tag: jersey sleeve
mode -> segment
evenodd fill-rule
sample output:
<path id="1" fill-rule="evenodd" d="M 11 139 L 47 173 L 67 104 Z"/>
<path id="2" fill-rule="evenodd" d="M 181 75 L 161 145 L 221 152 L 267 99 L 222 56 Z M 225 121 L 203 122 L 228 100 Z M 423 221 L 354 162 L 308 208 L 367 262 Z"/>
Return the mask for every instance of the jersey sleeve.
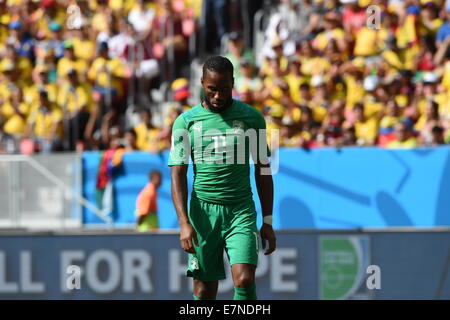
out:
<path id="1" fill-rule="evenodd" d="M 180 165 L 188 165 L 191 152 L 191 148 L 190 143 L 189 134 L 186 123 L 182 115 L 180 115 L 175 121 L 172 128 L 171 143 L 171 147 L 169 155 L 168 166 Z"/>

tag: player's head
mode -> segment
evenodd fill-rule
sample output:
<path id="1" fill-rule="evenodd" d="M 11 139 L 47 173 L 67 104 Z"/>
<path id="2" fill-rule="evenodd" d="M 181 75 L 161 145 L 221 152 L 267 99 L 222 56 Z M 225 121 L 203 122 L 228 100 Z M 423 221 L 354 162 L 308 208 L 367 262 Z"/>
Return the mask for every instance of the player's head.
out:
<path id="1" fill-rule="evenodd" d="M 227 58 L 220 56 L 214 56 L 207 59 L 203 66 L 203 74 L 201 79 L 201 83 L 204 91 L 204 101 L 210 110 L 216 112 L 220 112 L 228 107 L 232 101 L 232 91 L 234 83 L 233 72 L 233 65 Z"/>
<path id="2" fill-rule="evenodd" d="M 152 170 L 151 172 L 150 170 L 149 176 L 150 182 L 154 184 L 156 187 L 157 188 L 161 185 L 162 181 L 162 177 L 160 172 L 157 170 Z"/>

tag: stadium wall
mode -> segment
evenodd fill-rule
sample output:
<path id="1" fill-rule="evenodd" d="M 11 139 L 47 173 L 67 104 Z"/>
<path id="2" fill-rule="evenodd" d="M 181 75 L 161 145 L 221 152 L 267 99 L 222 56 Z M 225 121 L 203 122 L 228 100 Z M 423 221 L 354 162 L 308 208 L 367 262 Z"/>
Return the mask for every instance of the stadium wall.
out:
<path id="1" fill-rule="evenodd" d="M 447 230 L 438 231 L 424 230 L 410 232 L 392 231 L 278 231 L 278 249 L 270 256 L 259 255 L 259 264 L 257 270 L 257 291 L 260 299 L 450 299 L 450 234 Z M 105 233 L 93 235 L 21 234 L 0 236 L 0 299 L 192 299 L 192 282 L 184 275 L 188 256 L 179 248 L 179 236 L 175 234 L 130 234 Z M 220 282 L 218 299 L 231 299 L 233 294 L 233 284 L 227 267 L 227 279 Z"/>
<path id="2" fill-rule="evenodd" d="M 274 213 L 274 227 L 278 229 L 340 229 L 379 228 L 400 226 L 411 227 L 450 226 L 450 149 L 446 147 L 429 149 L 395 150 L 350 147 L 342 149 L 318 149 L 312 150 L 290 149 L 279 149 L 279 160 L 274 177 L 275 190 Z M 171 201 L 170 184 L 170 171 L 167 165 L 168 152 L 157 155 L 139 152 L 124 155 L 122 167 L 117 172 L 114 182 L 114 208 L 112 216 L 117 226 L 128 226 L 135 221 L 134 212 L 136 196 L 148 181 L 147 175 L 150 169 L 159 169 L 163 175 L 163 183 L 159 191 L 159 210 L 160 224 L 163 229 L 178 228 L 176 215 Z M 83 192 L 85 197 L 95 203 L 95 185 L 99 161 L 99 152 L 86 152 L 83 156 Z M 83 223 L 88 226 L 103 223 L 93 213 L 85 209 L 83 216 Z M 256 206 L 259 212 L 260 205 L 252 175 L 252 184 Z M 188 183 L 191 189 L 193 178 L 192 167 L 190 165 Z"/>

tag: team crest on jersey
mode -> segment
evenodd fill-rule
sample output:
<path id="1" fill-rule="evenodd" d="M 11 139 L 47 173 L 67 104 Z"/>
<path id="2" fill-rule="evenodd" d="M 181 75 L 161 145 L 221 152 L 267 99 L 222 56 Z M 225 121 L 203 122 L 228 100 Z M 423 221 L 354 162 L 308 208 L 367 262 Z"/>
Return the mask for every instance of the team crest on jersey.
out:
<path id="1" fill-rule="evenodd" d="M 192 270 L 196 270 L 199 269 L 198 259 L 194 257 L 192 257 L 190 261 L 190 267 Z"/>
<path id="2" fill-rule="evenodd" d="M 233 123 L 233 127 L 234 133 L 236 133 L 240 130 L 243 130 L 244 129 L 244 125 L 242 121 L 238 120 L 234 120 Z"/>

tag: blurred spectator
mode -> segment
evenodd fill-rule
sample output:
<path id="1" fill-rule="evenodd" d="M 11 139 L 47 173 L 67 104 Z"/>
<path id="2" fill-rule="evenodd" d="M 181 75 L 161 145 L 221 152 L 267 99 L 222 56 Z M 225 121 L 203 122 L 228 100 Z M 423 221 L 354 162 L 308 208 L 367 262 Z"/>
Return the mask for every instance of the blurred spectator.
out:
<path id="1" fill-rule="evenodd" d="M 413 148 L 417 146 L 418 145 L 417 140 L 415 137 L 411 136 L 409 132 L 408 127 L 405 123 L 402 122 L 395 125 L 395 138 L 392 142 L 388 143 L 387 148 L 391 149 L 400 148 Z"/>
<path id="2" fill-rule="evenodd" d="M 93 108 L 92 89 L 90 85 L 86 82 L 81 82 L 76 70 L 70 69 L 67 73 L 68 81 L 64 82 L 59 91 L 57 101 L 58 104 L 64 112 L 65 124 L 64 122 L 66 149 L 72 151 L 77 150 L 81 151 L 85 149 L 84 140 L 86 127 Z"/>
<path id="3" fill-rule="evenodd" d="M 273 150 L 281 144 L 279 139 L 280 135 L 280 131 L 283 126 L 282 121 L 284 114 L 284 107 L 280 104 L 275 103 L 271 103 L 270 107 L 268 106 L 264 107 L 264 113 L 266 120 L 267 134 L 267 138 L 269 149 Z"/>
<path id="4" fill-rule="evenodd" d="M 251 65 L 255 65 L 255 58 L 253 52 L 250 48 L 246 48 L 244 44 L 243 37 L 242 33 L 235 31 L 229 34 L 228 37 L 229 41 L 228 46 L 228 54 L 225 56 L 232 62 L 234 69 L 234 74 L 235 82 L 239 82 L 242 75 L 240 71 L 240 62 L 243 60 L 247 62 Z"/>
<path id="5" fill-rule="evenodd" d="M 343 125 L 345 120 L 344 111 L 345 106 L 343 101 L 339 100 L 334 100 L 330 108 L 329 112 L 322 123 L 321 134 L 325 135 L 324 136 L 324 144 L 330 146 L 335 146 L 342 145 L 343 131 Z"/>
<path id="6" fill-rule="evenodd" d="M 106 150 L 100 153 L 100 161 L 97 175 L 96 190 L 96 197 L 97 207 L 102 211 L 104 216 L 112 213 L 114 209 L 114 198 L 115 194 L 113 186 L 114 180 L 120 172 L 119 170 L 122 164 L 122 157 L 125 150 L 123 143 L 123 135 L 120 128 L 114 126 L 109 128 L 108 129 L 107 123 L 111 120 L 107 118 L 110 114 L 105 117 L 105 122 L 103 126 L 103 142 L 108 146 Z"/>
<path id="7" fill-rule="evenodd" d="M 425 107 L 425 112 L 423 116 L 419 120 L 416 124 L 415 129 L 420 131 L 420 139 L 423 145 L 431 145 L 434 136 L 432 132 L 432 129 L 437 126 L 442 126 L 439 114 L 439 106 L 436 102 L 432 100 L 427 100 Z"/>
<path id="8" fill-rule="evenodd" d="M 381 118 L 379 126 L 378 139 L 378 145 L 384 148 L 387 144 L 395 139 L 395 127 L 401 120 L 401 112 L 400 108 L 395 100 L 389 100 L 386 105 L 386 109 L 385 113 Z"/>
<path id="9" fill-rule="evenodd" d="M 51 102 L 48 98 L 48 93 L 43 90 L 39 92 L 39 106 L 33 110 L 27 120 L 27 127 L 24 134 L 25 139 L 31 137 L 35 144 L 35 151 L 38 151 L 46 153 L 54 151 L 58 151 L 62 150 L 63 128 L 63 114 L 61 109 L 56 104 Z"/>
<path id="10" fill-rule="evenodd" d="M 2 121 L 0 116 L 0 154 L 9 154 L 16 153 L 18 149 L 16 141 L 12 135 L 8 134 L 1 129 L 2 124 L 1 121 Z"/>
<path id="11" fill-rule="evenodd" d="M 0 115 L 3 120 L 3 126 L 2 130 L 6 133 L 14 137 L 16 141 L 20 141 L 19 140 L 25 132 L 27 120 L 30 110 L 29 105 L 23 101 L 23 94 L 21 88 L 17 88 L 12 91 L 10 96 L 7 100 L 1 101 L 0 106 Z"/>
<path id="12" fill-rule="evenodd" d="M 339 0 L 344 6 L 342 14 L 342 20 L 344 29 L 347 34 L 351 34 L 353 35 L 359 31 L 362 27 L 366 25 L 366 14 L 364 9 L 359 5 L 358 0 Z"/>
<path id="13" fill-rule="evenodd" d="M 206 49 L 210 50 L 219 47 L 223 36 L 226 34 L 229 29 L 227 23 L 230 18 L 227 17 L 228 8 L 229 2 L 228 0 L 202 0 L 203 4 L 205 20 L 205 40 L 208 45 Z M 215 26 L 215 28 L 208 28 L 211 26 Z M 215 29 L 215 35 L 213 31 L 214 31 Z"/>
<path id="14" fill-rule="evenodd" d="M 149 174 L 149 182 L 140 192 L 137 198 L 136 203 L 136 212 L 135 212 L 137 219 L 137 229 L 139 232 L 143 232 L 155 230 L 159 229 L 158 212 L 158 207 L 157 203 L 158 199 L 157 189 L 161 186 L 162 180 L 161 173 L 153 169 Z"/>
<path id="15" fill-rule="evenodd" d="M 352 127 L 344 127 L 343 133 L 342 146 L 353 146 L 357 144 L 357 140 L 355 130 L 355 128 L 351 126 Z"/>
<path id="16" fill-rule="evenodd" d="M 128 129 L 130 130 L 126 131 L 124 137 L 125 151 L 128 152 L 138 151 L 139 149 L 137 146 L 137 135 L 135 130 L 133 129 Z"/>
<path id="17" fill-rule="evenodd" d="M 143 109 L 140 111 L 141 119 L 141 123 L 135 126 L 134 129 L 137 135 L 137 146 L 140 150 L 149 152 L 154 153 L 159 153 L 164 147 L 164 140 L 161 140 L 161 129 L 153 125 L 152 120 L 152 112 L 148 109 Z"/>
<path id="18" fill-rule="evenodd" d="M 330 104 L 330 95 L 327 86 L 327 84 L 323 76 L 319 75 L 314 75 L 311 79 L 310 83 L 314 91 L 311 102 L 311 106 L 313 113 L 314 120 L 320 123 L 322 123 L 327 115 Z"/>
<path id="19" fill-rule="evenodd" d="M 245 59 L 241 59 L 239 63 L 239 68 L 241 76 L 236 80 L 235 78 L 235 88 L 237 95 L 241 100 L 241 94 L 249 93 L 251 96 L 250 100 L 253 102 L 253 107 L 260 108 L 259 102 L 261 99 L 260 94 L 263 84 L 260 78 L 256 76 L 255 71 L 255 67 L 249 60 Z"/>
<path id="20" fill-rule="evenodd" d="M 183 32 L 181 15 L 174 10 L 171 0 L 159 0 L 159 12 L 153 20 L 152 29 L 152 33 L 153 53 L 155 58 L 159 60 L 162 65 L 163 74 L 162 75 L 164 79 L 172 79 L 182 76 L 183 68 L 186 63 L 189 56 L 188 51 L 187 39 Z"/>
<path id="21" fill-rule="evenodd" d="M 137 34 L 141 38 L 145 38 L 149 34 L 155 15 L 155 11 L 150 0 L 137 0 L 135 5 L 128 15 L 128 21 L 133 27 Z"/>
<path id="22" fill-rule="evenodd" d="M 327 45 L 330 41 L 335 40 L 339 49 L 340 53 L 346 53 L 347 48 L 347 44 L 345 40 L 345 35 L 344 31 L 340 28 L 339 17 L 334 12 L 330 11 L 325 16 L 324 25 L 324 31 L 318 34 L 313 41 L 313 47 L 320 52 L 324 52 Z"/>
<path id="23" fill-rule="evenodd" d="M 7 40 L 7 44 L 12 46 L 19 55 L 30 59 L 34 59 L 33 53 L 33 40 L 29 33 L 24 31 L 22 27 L 22 21 L 15 20 L 10 22 L 8 26 L 10 31 L 9 32 L 9 36 Z"/>
<path id="24" fill-rule="evenodd" d="M 301 69 L 301 61 L 299 56 L 295 55 L 290 58 L 288 69 L 288 73 L 285 77 L 286 82 L 289 86 L 289 92 L 292 99 L 298 106 L 301 101 L 300 90 L 300 86 L 305 83 L 309 80 L 302 74 Z"/>
<path id="25" fill-rule="evenodd" d="M 324 140 L 321 136 L 319 132 L 320 128 L 320 123 L 314 120 L 312 109 L 305 106 L 301 108 L 300 126 L 302 133 L 302 141 L 300 141 L 301 145 L 306 148 L 310 148 L 314 147 L 319 146 L 322 141 Z"/>
<path id="26" fill-rule="evenodd" d="M 91 35 L 93 31 L 89 28 L 87 24 L 83 24 L 80 28 L 81 29 L 76 32 L 76 36 L 72 37 L 71 39 L 73 43 L 74 52 L 76 58 L 85 60 L 90 64 L 95 57 L 96 49 L 96 44 L 93 40 Z"/>
<path id="27" fill-rule="evenodd" d="M 430 142 L 425 145 L 432 146 L 438 146 L 446 144 L 444 137 L 444 128 L 440 126 L 435 126 L 431 129 L 431 133 L 432 137 Z"/>
<path id="28" fill-rule="evenodd" d="M 449 8 L 446 8 L 445 11 L 445 21 L 438 29 L 436 37 L 436 41 L 438 46 L 442 44 L 450 35 L 450 12 Z M 430 19 L 431 18 L 427 19 L 430 20 Z"/>
<path id="29" fill-rule="evenodd" d="M 72 40 L 67 40 L 63 42 L 64 50 L 64 56 L 58 60 L 57 67 L 57 71 L 59 82 L 59 84 L 62 84 L 64 80 L 69 80 L 67 79 L 69 71 L 74 70 L 78 75 L 81 81 L 85 81 L 85 73 L 88 67 L 87 61 L 82 59 L 77 59 L 74 52 L 74 45 Z"/>
<path id="30" fill-rule="evenodd" d="M 353 108 L 354 115 L 355 119 L 354 128 L 355 126 L 355 135 L 357 139 L 357 145 L 374 145 L 378 134 L 378 121 L 377 117 L 373 115 L 369 116 L 365 115 L 367 114 L 364 105 L 358 102 Z"/>
<path id="31" fill-rule="evenodd" d="M 99 45 L 97 58 L 93 62 L 87 74 L 88 79 L 93 83 L 96 101 L 100 103 L 103 107 L 102 110 L 111 109 L 111 108 L 115 110 L 122 109 L 117 104 L 123 96 L 122 80 L 126 77 L 124 66 L 119 58 L 109 58 L 108 44 L 104 41 Z"/>

